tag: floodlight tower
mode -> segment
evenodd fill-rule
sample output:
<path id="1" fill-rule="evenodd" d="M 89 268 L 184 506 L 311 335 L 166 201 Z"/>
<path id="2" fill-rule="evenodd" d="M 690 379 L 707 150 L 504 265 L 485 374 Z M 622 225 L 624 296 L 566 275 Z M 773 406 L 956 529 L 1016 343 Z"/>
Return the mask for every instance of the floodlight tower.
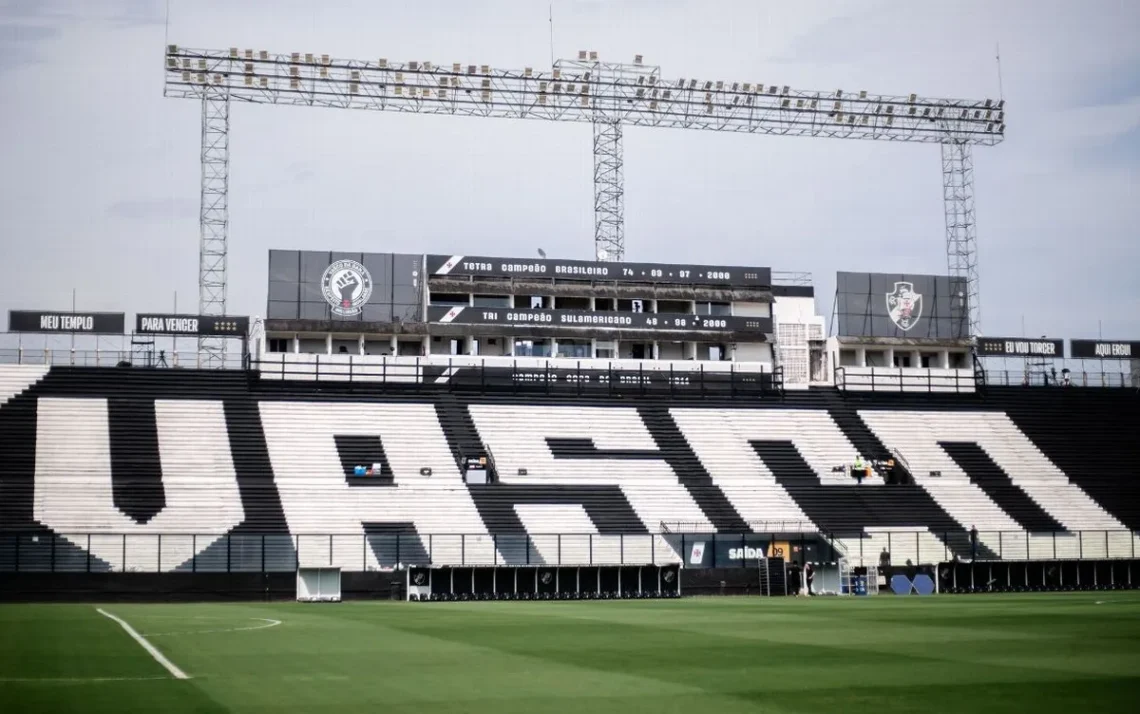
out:
<path id="1" fill-rule="evenodd" d="M 939 144 L 941 148 L 947 261 L 950 275 L 966 279 L 970 334 L 977 335 L 980 320 L 973 182 L 972 147 L 998 145 L 1005 137 L 1004 101 L 876 95 L 862 92 L 800 90 L 761 82 L 661 78 L 660 67 L 646 66 L 639 54 L 631 64 L 602 63 L 595 52 L 580 51 L 576 60 L 557 60 L 549 71 L 495 69 L 487 65 L 441 65 L 421 61 L 343 60 L 310 53 L 272 54 L 264 50 L 201 50 L 168 45 L 165 56 L 165 96 L 198 100 L 202 103 L 202 177 L 200 305 L 203 314 L 224 314 L 226 295 L 226 250 L 228 231 L 228 120 L 230 103 L 240 102 L 467 116 L 585 122 L 592 124 L 594 161 L 595 258 L 602 261 L 621 261 L 625 255 L 622 139 L 625 126 L 662 127 L 744 133 Z"/>

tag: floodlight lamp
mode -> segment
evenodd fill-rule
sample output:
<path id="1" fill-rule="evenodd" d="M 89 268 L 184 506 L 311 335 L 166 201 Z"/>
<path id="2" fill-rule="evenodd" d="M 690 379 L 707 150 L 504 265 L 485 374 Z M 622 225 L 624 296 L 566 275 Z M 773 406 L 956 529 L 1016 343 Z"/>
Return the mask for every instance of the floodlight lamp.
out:
<path id="1" fill-rule="evenodd" d="M 239 56 L 238 53 L 238 48 L 234 47 L 230 47 L 229 50 L 229 54 L 231 58 L 236 58 Z"/>
<path id="2" fill-rule="evenodd" d="M 637 65 L 641 65 L 643 62 L 643 56 L 640 54 L 636 54 L 634 57 L 634 64 Z"/>
<path id="3" fill-rule="evenodd" d="M 300 60 L 300 53 L 296 52 L 292 52 L 294 53 L 291 53 L 291 61 L 294 62 L 299 62 Z"/>
<path id="4" fill-rule="evenodd" d="M 1004 113 L 1003 111 L 999 111 L 996 117 L 997 121 L 1002 122 L 1004 119 Z"/>
<path id="5" fill-rule="evenodd" d="M 258 54 L 260 60 L 268 60 L 268 54 L 267 50 L 260 50 Z"/>
<path id="6" fill-rule="evenodd" d="M 784 85 L 782 89 L 782 94 L 784 94 L 785 95 L 789 93 L 790 89 L 789 85 Z"/>
<path id="7" fill-rule="evenodd" d="M 835 96 L 840 99 L 843 95 L 842 89 L 837 89 L 835 92 Z"/>
<path id="8" fill-rule="evenodd" d="M 664 100 L 670 100 L 671 98 L 671 91 L 667 89 L 663 91 L 663 96 L 662 94 Z"/>
<path id="9" fill-rule="evenodd" d="M 167 53 L 169 54 L 173 54 L 177 53 L 178 49 L 178 46 L 174 44 L 169 44 L 167 48 Z"/>
<path id="10" fill-rule="evenodd" d="M 254 77 L 250 75 L 246 74 L 244 78 L 244 82 L 246 86 L 253 86 L 253 81 Z"/>
<path id="11" fill-rule="evenodd" d="M 712 81 L 706 81 L 704 85 L 704 89 L 707 91 L 711 89 L 712 85 Z"/>
<path id="12" fill-rule="evenodd" d="M 489 65 L 481 65 L 480 69 L 480 73 L 485 75 L 490 74 L 490 69 Z"/>
<path id="13" fill-rule="evenodd" d="M 689 89 L 692 89 L 696 87 L 697 81 L 696 79 L 690 79 L 689 82 Z"/>
<path id="14" fill-rule="evenodd" d="M 407 64 L 408 69 L 414 71 L 418 70 L 418 62 L 413 60 L 414 61 L 409 61 Z"/>
<path id="15" fill-rule="evenodd" d="M 378 66 L 383 69 L 383 68 L 387 68 L 388 64 L 388 62 L 386 58 L 381 57 L 378 62 Z"/>
<path id="16" fill-rule="evenodd" d="M 867 97 L 867 91 L 865 90 L 860 90 L 859 94 L 859 98 L 862 99 L 866 99 Z"/>
<path id="17" fill-rule="evenodd" d="M 774 85 L 773 84 L 770 88 L 769 94 L 773 95 L 777 94 L 778 90 L 778 87 Z"/>
<path id="18" fill-rule="evenodd" d="M 524 76 L 527 77 L 531 77 L 533 73 L 533 71 L 531 67 L 525 67 L 524 70 Z"/>
<path id="19" fill-rule="evenodd" d="M 723 81 L 718 80 L 715 85 L 717 90 L 719 91 L 723 90 L 724 85 Z"/>
<path id="20" fill-rule="evenodd" d="M 330 63 L 330 56 L 327 54 L 322 54 L 321 57 L 321 63 L 325 65 L 331 64 Z"/>
<path id="21" fill-rule="evenodd" d="M 990 108 L 992 105 L 992 99 L 990 99 L 986 98 L 984 105 L 986 108 Z"/>
<path id="22" fill-rule="evenodd" d="M 177 59 L 173 57 L 167 57 L 167 66 L 170 68 L 177 68 L 178 64 Z"/>
<path id="23" fill-rule="evenodd" d="M 786 98 L 785 97 L 782 101 L 781 106 L 784 108 L 789 108 L 790 106 L 790 99 Z"/>
<path id="24" fill-rule="evenodd" d="M 909 96 L 909 102 L 914 104 L 915 100 L 916 102 L 917 96 L 915 93 L 911 93 Z"/>
<path id="25" fill-rule="evenodd" d="M 744 83 L 742 88 L 744 92 L 749 92 L 751 87 L 750 83 Z"/>
<path id="26" fill-rule="evenodd" d="M 598 52 L 596 51 L 590 51 L 590 60 L 593 61 L 597 61 L 598 59 Z"/>
<path id="27" fill-rule="evenodd" d="M 996 107 L 1000 110 L 1004 108 L 1004 99 L 1000 99 Z"/>
<path id="28" fill-rule="evenodd" d="M 587 51 L 581 49 L 578 53 L 578 59 L 581 61 L 585 61 L 587 58 Z"/>
<path id="29" fill-rule="evenodd" d="M 458 73 L 461 71 L 461 67 L 460 63 L 453 63 L 452 66 L 452 72 L 454 73 Z"/>
<path id="30" fill-rule="evenodd" d="M 312 53 L 306 53 L 305 56 L 305 62 L 310 64 L 314 62 Z"/>
<path id="31" fill-rule="evenodd" d="M 994 123 L 990 121 L 987 125 L 986 130 L 988 132 L 992 132 L 994 128 Z"/>

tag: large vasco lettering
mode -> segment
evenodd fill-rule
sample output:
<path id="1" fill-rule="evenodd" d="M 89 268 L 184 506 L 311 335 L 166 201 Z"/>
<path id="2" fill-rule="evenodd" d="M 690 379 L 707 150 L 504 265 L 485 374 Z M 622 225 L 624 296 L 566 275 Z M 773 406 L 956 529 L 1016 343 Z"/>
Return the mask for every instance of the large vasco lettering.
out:
<path id="1" fill-rule="evenodd" d="M 578 500 L 602 533 L 607 532 L 603 520 L 628 503 L 639 520 L 640 532 L 658 532 L 662 521 L 706 522 L 706 516 L 666 461 L 636 409 L 575 406 L 470 405 L 470 412 L 482 439 L 494 455 L 501 482 L 509 487 L 526 487 L 556 503 Z M 603 491 L 590 492 L 588 488 L 615 487 L 622 498 L 605 499 Z M 559 532 L 559 523 L 549 523 L 550 532 Z"/>
<path id="2" fill-rule="evenodd" d="M 1004 412 L 984 411 L 962 412 L 892 411 L 862 410 L 859 416 L 883 442 L 903 453 L 920 483 L 953 513 L 958 512 L 963 522 L 975 523 L 979 529 L 1021 529 L 1016 520 L 1001 512 L 980 487 L 970 482 L 970 475 L 951 455 L 955 445 L 977 445 L 1001 471 L 1001 475 L 1018 488 L 1067 530 L 1124 529 L 1123 525 L 1104 510 L 1036 447 Z M 940 472 L 940 477 L 927 477 L 932 472 Z"/>
<path id="3" fill-rule="evenodd" d="M 37 412 L 34 518 L 75 544 L 86 549 L 90 533 L 90 553 L 119 571 L 123 566 L 124 551 L 131 567 L 147 570 L 172 570 L 211 544 L 213 538 L 164 537 L 160 548 L 156 534 L 224 534 L 245 519 L 236 479 L 221 401 L 155 400 L 154 413 L 159 445 L 159 461 L 153 468 L 163 474 L 164 506 L 142 524 L 115 504 L 107 399 L 39 398 Z"/>
<path id="4" fill-rule="evenodd" d="M 428 404 L 261 402 L 260 410 L 269 453 L 288 528 L 292 534 L 342 534 L 343 538 L 328 545 L 327 540 L 313 539 L 320 545 L 301 543 L 299 558 L 308 563 L 314 556 L 313 547 L 321 548 L 316 557 L 357 570 L 366 557 L 375 567 L 375 552 L 362 552 L 365 531 L 379 532 L 381 524 L 410 524 L 422 538 L 431 558 L 437 562 L 494 562 L 497 556 L 449 449 L 432 405 Z M 374 437 L 380 440 L 391 477 L 391 487 L 353 488 L 347 481 L 336 437 Z"/>

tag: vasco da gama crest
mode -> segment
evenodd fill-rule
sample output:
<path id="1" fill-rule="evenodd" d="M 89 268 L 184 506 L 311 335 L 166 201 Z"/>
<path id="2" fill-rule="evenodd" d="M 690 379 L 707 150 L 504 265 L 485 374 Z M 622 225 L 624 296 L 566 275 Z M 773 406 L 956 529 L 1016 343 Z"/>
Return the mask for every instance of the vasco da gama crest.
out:
<path id="1" fill-rule="evenodd" d="M 322 293 L 326 300 L 332 307 L 332 313 L 339 316 L 346 317 L 358 315 L 370 298 L 373 287 L 372 278 L 369 272 L 361 263 L 351 260 L 340 260 L 331 264 L 325 271 L 322 277 Z"/>
<path id="2" fill-rule="evenodd" d="M 904 331 L 909 331 L 920 319 L 922 312 L 922 295 L 915 292 L 912 282 L 895 282 L 894 290 L 886 295 L 886 302 L 889 315 L 894 324 Z"/>

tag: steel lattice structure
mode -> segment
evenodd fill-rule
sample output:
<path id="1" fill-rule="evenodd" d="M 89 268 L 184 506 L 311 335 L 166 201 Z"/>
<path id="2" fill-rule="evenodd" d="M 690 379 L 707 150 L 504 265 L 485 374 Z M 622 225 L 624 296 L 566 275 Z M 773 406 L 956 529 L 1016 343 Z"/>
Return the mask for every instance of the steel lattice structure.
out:
<path id="1" fill-rule="evenodd" d="M 185 49 L 171 44 L 165 54 L 165 96 L 203 101 L 201 295 L 202 311 L 225 312 L 228 163 L 228 107 L 232 101 L 432 114 L 586 122 L 593 125 L 595 236 L 596 259 L 618 261 L 624 258 L 624 221 L 622 135 L 625 126 L 661 127 L 760 134 L 942 144 L 947 258 L 949 273 L 968 280 L 971 333 L 977 335 L 979 308 L 972 174 L 972 146 L 993 146 L 1004 140 L 1004 101 L 954 99 L 803 90 L 757 82 L 662 78 L 659 67 L 644 65 L 639 55 L 632 64 L 602 63 L 594 52 L 580 52 L 577 60 L 558 60 L 548 71 L 495 69 L 490 66 L 338 59 L 310 53 L 273 54 L 266 51 Z"/>

